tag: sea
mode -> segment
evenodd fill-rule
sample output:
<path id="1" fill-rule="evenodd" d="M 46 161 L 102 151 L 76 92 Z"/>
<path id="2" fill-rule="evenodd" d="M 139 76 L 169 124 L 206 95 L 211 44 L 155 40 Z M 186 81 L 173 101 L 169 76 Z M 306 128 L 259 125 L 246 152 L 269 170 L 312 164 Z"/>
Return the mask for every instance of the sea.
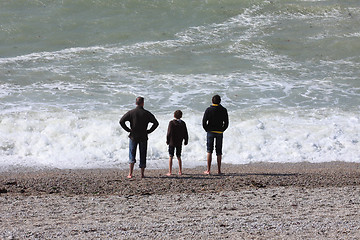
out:
<path id="1" fill-rule="evenodd" d="M 360 0 L 134 0 L 0 0 L 0 170 L 4 171 L 22 168 L 57 169 L 128 168 L 128 134 L 118 125 L 121 116 L 135 107 L 136 96 L 145 97 L 145 108 L 155 115 L 161 125 L 149 136 L 147 162 L 147 168 L 166 168 L 168 164 L 168 149 L 166 143 L 167 128 L 175 110 L 182 110 L 189 134 L 189 144 L 183 147 L 183 167 L 189 168 L 206 165 L 206 133 L 201 126 L 204 110 L 210 106 L 212 95 L 219 94 L 229 114 L 230 126 L 224 133 L 223 163 L 240 164 L 259 162 L 293 163 L 306 161 L 313 163 L 335 161 L 360 162 Z"/>

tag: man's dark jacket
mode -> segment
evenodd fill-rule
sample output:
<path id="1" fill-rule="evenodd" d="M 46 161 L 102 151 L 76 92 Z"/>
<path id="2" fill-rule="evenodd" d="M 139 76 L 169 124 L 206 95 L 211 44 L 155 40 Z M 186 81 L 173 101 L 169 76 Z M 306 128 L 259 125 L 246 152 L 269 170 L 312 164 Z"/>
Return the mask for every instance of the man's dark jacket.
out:
<path id="1" fill-rule="evenodd" d="M 169 123 L 167 135 L 167 144 L 171 146 L 181 146 L 182 144 L 183 139 L 186 146 L 188 142 L 188 134 L 186 125 L 184 121 L 175 119 L 169 122 Z"/>
<path id="2" fill-rule="evenodd" d="M 119 122 L 122 127 L 125 131 L 130 132 L 129 137 L 130 138 L 135 141 L 140 142 L 148 140 L 148 134 L 152 132 L 157 128 L 159 124 L 154 115 L 148 111 L 146 110 L 141 106 L 138 106 L 134 109 L 129 111 L 121 118 Z M 129 121 L 130 123 L 130 128 L 127 127 L 125 123 L 125 122 Z M 148 126 L 149 122 L 153 124 L 151 128 L 148 130 Z"/>
<path id="3" fill-rule="evenodd" d="M 203 127 L 206 132 L 223 132 L 227 129 L 229 124 L 229 120 L 228 116 L 227 109 L 225 108 L 221 105 L 216 105 L 214 104 L 207 108 L 204 114 L 202 123 Z"/>

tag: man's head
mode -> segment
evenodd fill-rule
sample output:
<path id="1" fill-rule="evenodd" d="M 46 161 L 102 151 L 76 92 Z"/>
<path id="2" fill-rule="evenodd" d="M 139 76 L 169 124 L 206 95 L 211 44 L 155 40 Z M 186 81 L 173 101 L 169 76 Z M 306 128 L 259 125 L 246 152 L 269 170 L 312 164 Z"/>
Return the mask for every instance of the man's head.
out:
<path id="1" fill-rule="evenodd" d="M 174 113 L 174 118 L 179 119 L 182 117 L 182 111 L 180 110 L 176 110 Z"/>
<path id="2" fill-rule="evenodd" d="M 221 100 L 221 97 L 218 95 L 214 95 L 212 98 L 212 103 L 215 104 L 220 104 Z"/>
<path id="3" fill-rule="evenodd" d="M 139 106 L 144 106 L 144 98 L 142 97 L 137 97 L 136 100 L 136 105 Z"/>

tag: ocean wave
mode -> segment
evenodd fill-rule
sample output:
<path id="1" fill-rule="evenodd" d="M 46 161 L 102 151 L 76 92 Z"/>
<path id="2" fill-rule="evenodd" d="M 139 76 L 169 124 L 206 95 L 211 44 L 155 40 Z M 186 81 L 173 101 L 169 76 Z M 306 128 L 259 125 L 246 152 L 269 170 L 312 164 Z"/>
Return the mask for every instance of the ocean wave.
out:
<path id="1" fill-rule="evenodd" d="M 60 168 L 89 168 L 126 166 L 128 155 L 128 142 L 127 133 L 120 128 L 118 121 L 123 111 L 101 114 L 93 112 L 78 114 L 60 110 L 55 113 L 37 112 L 22 114 L 13 114 L 1 117 L 0 132 L 0 159 L 12 158 L 11 165 L 26 166 L 30 163 L 35 167 L 40 166 Z M 360 122 L 359 118 L 348 113 L 331 110 L 301 112 L 295 111 L 279 112 L 258 112 L 253 114 L 237 112 L 230 112 L 230 127 L 224 134 L 224 163 L 243 164 L 251 162 L 294 162 L 307 161 L 312 162 L 335 161 L 358 161 L 360 156 L 358 151 Z M 205 133 L 201 126 L 201 113 L 184 109 L 184 119 L 188 127 L 190 138 L 189 145 L 184 148 L 183 158 L 185 167 L 193 167 L 205 163 Z M 167 123 L 171 120 L 172 113 L 166 114 L 156 114 L 161 126 L 149 138 L 149 167 L 155 168 L 166 167 L 167 163 L 167 148 L 165 142 Z M 7 162 L 2 162 L 2 167 L 6 166 Z"/>

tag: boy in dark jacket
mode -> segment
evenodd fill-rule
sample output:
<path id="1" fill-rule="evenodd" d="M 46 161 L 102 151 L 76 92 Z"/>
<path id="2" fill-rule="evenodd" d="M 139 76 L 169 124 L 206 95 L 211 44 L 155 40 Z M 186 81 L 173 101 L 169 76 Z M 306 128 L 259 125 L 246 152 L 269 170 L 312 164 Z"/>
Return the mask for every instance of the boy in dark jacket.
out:
<path id="1" fill-rule="evenodd" d="M 170 176 L 172 173 L 172 162 L 175 150 L 176 148 L 176 155 L 178 160 L 179 166 L 179 175 L 182 175 L 182 163 L 181 159 L 182 145 L 183 139 L 184 141 L 184 145 L 188 145 L 188 135 L 187 128 L 185 122 L 181 120 L 182 114 L 183 113 L 179 110 L 178 110 L 174 112 L 174 117 L 175 119 L 170 121 L 169 123 L 167 135 L 167 140 L 166 142 L 169 147 L 169 173 L 166 175 Z"/>

